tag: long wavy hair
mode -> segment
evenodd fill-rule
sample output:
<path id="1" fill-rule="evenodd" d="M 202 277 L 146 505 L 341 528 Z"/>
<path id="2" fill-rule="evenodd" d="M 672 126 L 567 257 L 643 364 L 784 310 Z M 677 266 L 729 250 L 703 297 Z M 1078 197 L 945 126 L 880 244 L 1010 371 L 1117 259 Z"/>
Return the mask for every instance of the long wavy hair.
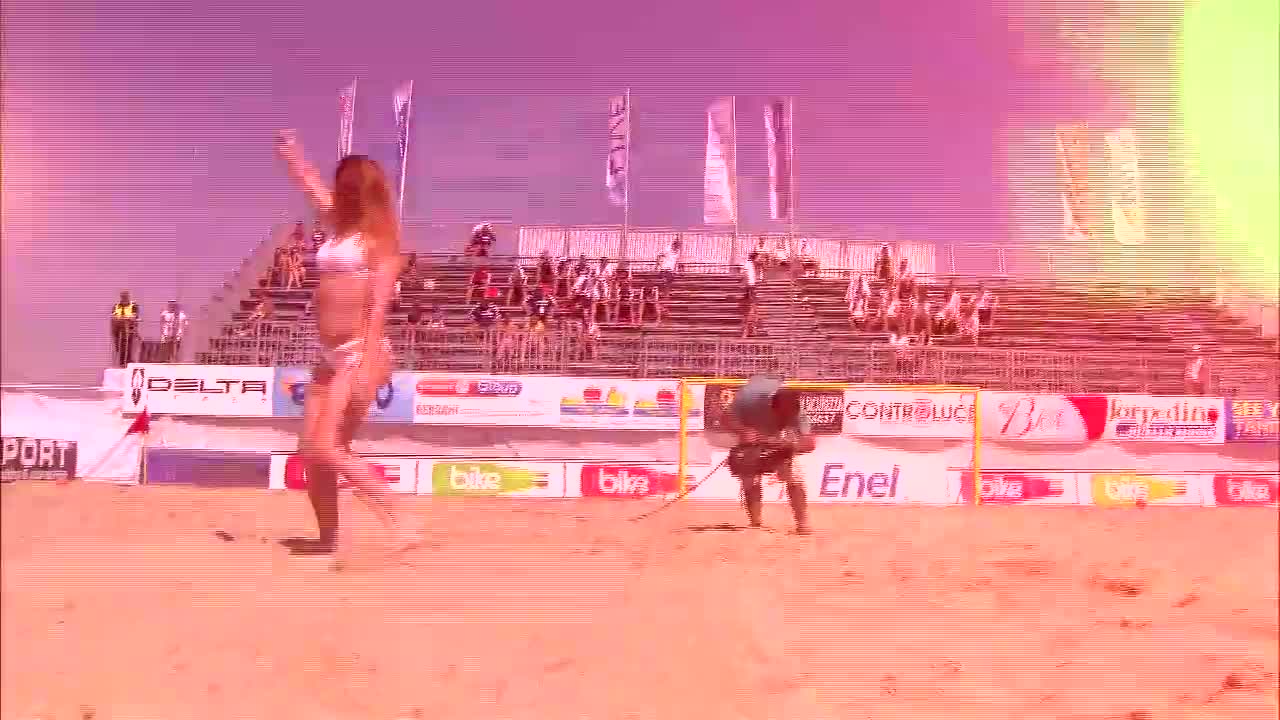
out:
<path id="1" fill-rule="evenodd" d="M 399 251 L 399 228 L 392 202 L 391 186 L 384 171 L 377 162 L 364 155 L 349 155 L 340 160 L 335 173 L 333 203 L 329 220 L 338 238 L 358 232 L 363 234 L 371 250 L 384 257 L 395 257 Z"/>

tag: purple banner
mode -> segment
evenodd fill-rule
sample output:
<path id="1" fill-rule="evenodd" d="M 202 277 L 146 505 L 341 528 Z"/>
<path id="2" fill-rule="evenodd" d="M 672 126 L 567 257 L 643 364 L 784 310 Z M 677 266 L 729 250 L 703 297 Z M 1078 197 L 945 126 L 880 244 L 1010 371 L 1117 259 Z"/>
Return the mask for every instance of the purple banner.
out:
<path id="1" fill-rule="evenodd" d="M 190 450 L 166 448 L 146 449 L 144 483 L 152 485 L 181 485 L 212 488 L 265 488 L 269 487 L 270 463 L 270 453 L 205 450 Z"/>

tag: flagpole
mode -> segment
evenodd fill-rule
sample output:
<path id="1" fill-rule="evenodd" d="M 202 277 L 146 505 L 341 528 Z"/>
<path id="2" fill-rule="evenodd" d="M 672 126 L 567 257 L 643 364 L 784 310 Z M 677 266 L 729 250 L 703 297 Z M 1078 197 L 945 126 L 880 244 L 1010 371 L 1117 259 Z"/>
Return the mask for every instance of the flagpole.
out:
<path id="1" fill-rule="evenodd" d="M 622 256 L 621 260 L 625 261 L 626 257 L 629 228 L 629 194 L 631 170 L 630 156 L 631 152 L 631 126 L 633 121 L 630 97 L 630 90 L 628 87 L 625 92 L 625 115 L 627 126 L 625 141 L 626 145 L 625 151 L 624 196 L 624 220 L 619 250 Z"/>

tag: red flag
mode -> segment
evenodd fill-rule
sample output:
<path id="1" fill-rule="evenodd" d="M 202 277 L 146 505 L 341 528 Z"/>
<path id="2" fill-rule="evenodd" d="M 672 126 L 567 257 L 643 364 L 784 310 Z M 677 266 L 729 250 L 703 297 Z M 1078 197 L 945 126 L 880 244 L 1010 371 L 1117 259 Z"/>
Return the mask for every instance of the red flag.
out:
<path id="1" fill-rule="evenodd" d="M 149 413 L 145 408 L 133 421 L 126 433 L 126 435 L 138 433 L 146 435 L 149 431 Z"/>

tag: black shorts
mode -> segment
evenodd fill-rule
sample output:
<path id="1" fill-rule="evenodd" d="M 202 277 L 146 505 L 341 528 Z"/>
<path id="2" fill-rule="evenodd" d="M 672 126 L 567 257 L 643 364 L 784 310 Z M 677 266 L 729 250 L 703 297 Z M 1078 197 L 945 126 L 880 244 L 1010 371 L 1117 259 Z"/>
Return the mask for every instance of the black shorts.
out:
<path id="1" fill-rule="evenodd" d="M 977 310 L 978 319 L 981 324 L 989 324 L 991 318 L 992 312 L 991 308 L 981 308 Z"/>

